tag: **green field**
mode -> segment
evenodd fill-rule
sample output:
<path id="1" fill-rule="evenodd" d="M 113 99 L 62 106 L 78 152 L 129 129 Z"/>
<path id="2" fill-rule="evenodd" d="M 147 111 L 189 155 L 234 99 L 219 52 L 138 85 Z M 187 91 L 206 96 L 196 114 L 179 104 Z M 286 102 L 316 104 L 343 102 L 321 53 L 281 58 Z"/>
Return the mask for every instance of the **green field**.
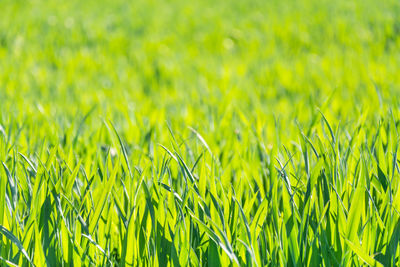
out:
<path id="1" fill-rule="evenodd" d="M 0 266 L 372 266 L 398 266 L 400 262 L 400 149 L 400 2 L 396 0 L 365 0 L 349 1 L 305 0 L 167 1 L 144 1 L 100 0 L 76 1 L 0 0 Z"/>

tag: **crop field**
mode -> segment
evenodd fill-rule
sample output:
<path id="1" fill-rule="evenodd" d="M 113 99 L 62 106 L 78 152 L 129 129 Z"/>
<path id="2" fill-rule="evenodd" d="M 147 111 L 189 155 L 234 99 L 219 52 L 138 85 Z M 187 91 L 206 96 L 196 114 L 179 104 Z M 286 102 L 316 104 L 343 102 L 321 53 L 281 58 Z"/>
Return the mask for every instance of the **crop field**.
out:
<path id="1" fill-rule="evenodd" d="M 159 1 L 88 0 L 84 1 L 0 0 L 0 266 L 366 266 L 400 266 L 400 157 L 400 2 L 396 0 L 313 0 Z"/>

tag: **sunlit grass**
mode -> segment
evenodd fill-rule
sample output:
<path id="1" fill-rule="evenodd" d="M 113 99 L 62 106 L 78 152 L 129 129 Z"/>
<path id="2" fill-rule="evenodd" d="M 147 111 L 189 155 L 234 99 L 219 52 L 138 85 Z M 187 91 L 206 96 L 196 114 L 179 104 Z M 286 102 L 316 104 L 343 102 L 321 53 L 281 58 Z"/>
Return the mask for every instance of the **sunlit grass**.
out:
<path id="1" fill-rule="evenodd" d="M 97 1 L 0 1 L 0 265 L 31 266 L 142 266 L 245 266 L 348 266 L 353 265 L 398 266 L 400 254 L 400 183 L 398 151 L 400 123 L 399 103 L 400 95 L 400 4 L 396 1 L 224 1 L 171 1 Z"/>

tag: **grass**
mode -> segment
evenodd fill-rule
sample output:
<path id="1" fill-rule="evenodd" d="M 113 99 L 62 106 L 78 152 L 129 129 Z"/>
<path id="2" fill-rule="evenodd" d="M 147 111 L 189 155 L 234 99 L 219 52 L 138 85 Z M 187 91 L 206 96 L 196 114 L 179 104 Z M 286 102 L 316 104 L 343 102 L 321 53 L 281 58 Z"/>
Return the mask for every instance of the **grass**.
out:
<path id="1" fill-rule="evenodd" d="M 195 3 L 179 0 L 169 1 L 46 1 L 0 0 L 0 162 L 0 265 L 21 266 L 135 266 L 140 265 L 163 266 L 318 266 L 398 266 L 400 259 L 400 175 L 398 150 L 400 125 L 400 25 L 398 1 L 290 1 L 199 1 Z"/>

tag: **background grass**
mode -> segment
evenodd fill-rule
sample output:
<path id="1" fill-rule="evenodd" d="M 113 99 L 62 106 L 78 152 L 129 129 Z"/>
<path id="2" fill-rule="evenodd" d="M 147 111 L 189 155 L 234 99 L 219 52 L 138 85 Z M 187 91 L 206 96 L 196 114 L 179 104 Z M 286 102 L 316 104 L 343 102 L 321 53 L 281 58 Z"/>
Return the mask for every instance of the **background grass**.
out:
<path id="1" fill-rule="evenodd" d="M 229 265 L 272 266 L 322 265 L 327 266 L 370 264 L 388 266 L 399 265 L 400 205 L 398 145 L 400 84 L 400 3 L 396 1 L 257 1 L 132 1 L 7 1 L 0 1 L 0 136 L 0 253 L 2 264 L 49 266 L 74 265 L 124 265 L 225 266 Z"/>

